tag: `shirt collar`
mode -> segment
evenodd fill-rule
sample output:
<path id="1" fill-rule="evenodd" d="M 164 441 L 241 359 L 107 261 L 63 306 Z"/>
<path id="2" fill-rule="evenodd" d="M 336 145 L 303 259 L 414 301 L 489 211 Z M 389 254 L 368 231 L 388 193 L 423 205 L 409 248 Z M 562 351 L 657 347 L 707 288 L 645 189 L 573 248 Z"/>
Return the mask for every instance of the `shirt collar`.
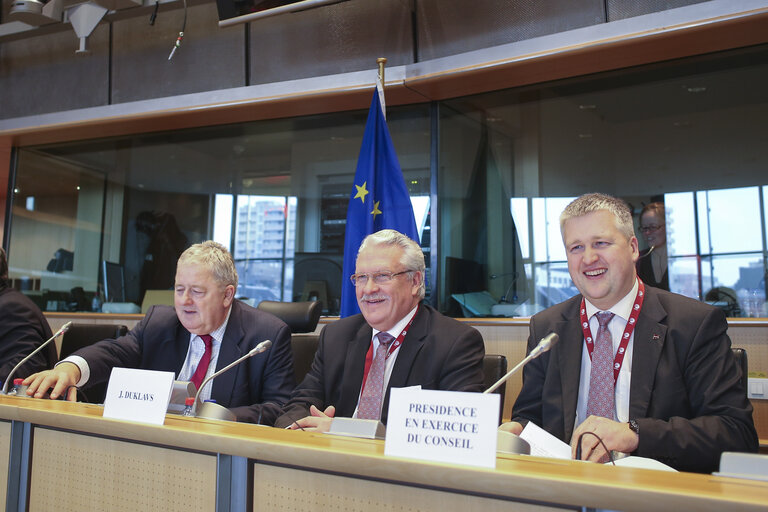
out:
<path id="1" fill-rule="evenodd" d="M 614 305 L 606 311 L 613 313 L 626 321 L 629 319 L 639 287 L 637 278 L 636 277 L 633 286 L 629 293 L 626 295 Z M 586 315 L 589 320 L 595 313 L 602 311 L 585 298 L 586 310 Z"/>
<path id="2" fill-rule="evenodd" d="M 418 304 L 404 317 L 390 329 L 386 331 L 395 338 L 397 338 L 413 317 L 418 309 Z M 380 331 L 372 327 L 373 332 L 372 339 L 376 337 L 376 336 Z"/>
<path id="3" fill-rule="evenodd" d="M 232 305 L 230 305 L 225 318 L 222 324 L 211 332 L 210 335 L 213 339 L 214 343 L 219 344 L 223 341 L 223 337 L 226 330 L 231 313 L 232 309 Z M 198 336 L 193 334 L 192 336 Z"/>

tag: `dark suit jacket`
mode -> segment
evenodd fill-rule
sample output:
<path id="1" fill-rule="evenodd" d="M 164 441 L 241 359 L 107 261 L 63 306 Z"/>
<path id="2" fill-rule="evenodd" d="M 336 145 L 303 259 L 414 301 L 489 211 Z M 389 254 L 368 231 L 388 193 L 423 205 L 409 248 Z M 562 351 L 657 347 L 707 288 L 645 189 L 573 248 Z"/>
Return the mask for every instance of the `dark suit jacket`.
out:
<path id="1" fill-rule="evenodd" d="M 721 311 L 698 301 L 646 286 L 646 296 L 634 334 L 629 418 L 637 420 L 639 427 L 639 445 L 635 455 L 656 459 L 680 470 L 710 472 L 718 468 L 722 451 L 757 451 L 758 441 L 752 418 L 752 408 L 739 381 L 740 372 L 730 348 L 730 340 L 726 334 L 727 324 Z M 570 442 L 573 431 L 578 397 L 583 335 L 579 318 L 579 307 L 582 296 L 578 295 L 531 318 L 528 351 L 548 332 L 558 332 L 560 340 L 551 351 L 532 361 L 524 370 L 522 390 L 513 408 L 513 420 L 522 422 L 533 421 L 563 441 Z"/>
<path id="2" fill-rule="evenodd" d="M 14 366 L 52 336 L 51 330 L 47 321 L 38 307 L 28 298 L 11 287 L 0 290 L 0 388 Z M 23 378 L 40 371 L 52 368 L 57 360 L 57 354 L 55 342 L 51 342 L 47 347 L 37 354 L 14 373 L 14 378 Z"/>
<path id="3" fill-rule="evenodd" d="M 429 306 L 422 304 L 399 350 L 387 388 L 382 407 L 382 422 L 386 423 L 391 388 L 419 385 L 426 389 L 482 392 L 484 344 L 480 333 L 475 329 L 442 315 Z M 284 427 L 299 419 L 309 415 L 309 406 L 314 405 L 321 410 L 330 405 L 336 406 L 336 417 L 351 417 L 357 405 L 362 384 L 366 354 L 371 343 L 372 329 L 365 321 L 362 315 L 358 314 L 327 325 L 322 331 L 317 352 L 310 371 L 293 393 L 289 402 L 284 408 L 285 414 L 278 419 L 275 426 Z"/>
<path id="4" fill-rule="evenodd" d="M 221 375 L 208 384 L 213 386 L 211 396 L 218 404 L 230 408 L 240 421 L 255 422 L 272 425 L 283 403 L 288 399 L 294 384 L 290 331 L 287 325 L 272 315 L 258 310 L 235 299 L 220 349 L 217 365 L 217 371 L 245 354 L 266 338 L 272 340 L 273 346 L 265 352 L 252 357 Z M 153 306 L 141 321 L 127 335 L 115 340 L 104 340 L 75 352 L 89 363 L 90 372 L 89 385 L 107 381 L 114 366 L 175 372 L 177 376 L 183 366 L 189 346 L 190 333 L 182 326 L 173 308 L 169 306 Z"/>

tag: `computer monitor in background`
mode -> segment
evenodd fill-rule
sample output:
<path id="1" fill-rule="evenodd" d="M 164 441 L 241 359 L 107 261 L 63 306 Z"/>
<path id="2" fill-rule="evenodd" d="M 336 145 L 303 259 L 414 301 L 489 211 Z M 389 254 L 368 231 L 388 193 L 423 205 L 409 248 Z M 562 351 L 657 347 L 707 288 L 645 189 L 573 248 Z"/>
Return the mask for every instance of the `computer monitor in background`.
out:
<path id="1" fill-rule="evenodd" d="M 317 300 L 323 302 L 322 309 L 324 315 L 334 316 L 339 314 L 342 282 L 343 255 L 327 253 L 307 253 L 297 252 L 294 256 L 293 297 L 294 301 Z"/>
<path id="2" fill-rule="evenodd" d="M 125 302 L 124 268 L 122 265 L 104 260 L 102 263 L 102 275 L 105 298 L 105 302 L 116 302 L 120 303 Z"/>
<path id="3" fill-rule="evenodd" d="M 450 300 L 448 305 L 444 312 L 450 316 L 457 317 L 462 317 L 466 316 L 465 304 L 461 302 L 457 296 L 464 294 L 476 292 L 481 292 L 487 290 L 487 273 L 484 265 L 473 260 L 459 258 L 449 256 L 445 258 L 445 290 L 448 297 L 452 297 L 455 301 Z M 477 312 L 472 316 L 478 316 Z"/>

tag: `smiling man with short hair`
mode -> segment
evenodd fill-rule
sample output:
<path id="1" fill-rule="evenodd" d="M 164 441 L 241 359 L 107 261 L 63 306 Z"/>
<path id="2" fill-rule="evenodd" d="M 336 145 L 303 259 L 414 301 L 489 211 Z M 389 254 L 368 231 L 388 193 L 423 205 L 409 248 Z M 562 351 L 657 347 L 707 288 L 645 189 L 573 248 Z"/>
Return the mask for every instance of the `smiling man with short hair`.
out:
<path id="1" fill-rule="evenodd" d="M 723 311 L 695 300 L 644 285 L 634 272 L 639 249 L 629 208 L 623 201 L 603 194 L 584 194 L 566 207 L 560 219 L 569 272 L 580 294 L 531 317 L 528 352 L 549 332 L 559 333 L 559 343 L 524 368 L 523 387 L 513 408 L 512 421 L 499 427 L 517 434 L 529 420 L 571 445 L 573 454 L 592 461 L 606 461 L 607 450 L 653 458 L 681 470 L 709 472 L 717 469 L 722 451 L 756 451 L 758 444 L 750 405 L 740 381 L 742 376 L 731 350 Z"/>

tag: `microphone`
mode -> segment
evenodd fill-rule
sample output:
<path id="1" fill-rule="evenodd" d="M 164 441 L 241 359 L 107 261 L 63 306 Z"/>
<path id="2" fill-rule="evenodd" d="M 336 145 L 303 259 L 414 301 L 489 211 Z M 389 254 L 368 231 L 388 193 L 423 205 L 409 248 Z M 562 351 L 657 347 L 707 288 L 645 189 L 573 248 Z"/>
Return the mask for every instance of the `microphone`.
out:
<path id="1" fill-rule="evenodd" d="M 511 281 L 504 294 L 500 299 L 498 303 L 503 304 L 510 302 L 507 299 L 512 286 L 516 283 L 519 276 L 517 271 L 509 273 L 501 274 L 495 274 L 489 275 L 490 279 L 497 279 L 497 278 L 511 275 L 512 277 Z"/>
<path id="2" fill-rule="evenodd" d="M 644 258 L 650 256 L 655 249 L 656 247 L 655 245 L 651 245 L 647 251 L 643 254 L 639 256 L 639 260 L 641 258 Z"/>
<path id="3" fill-rule="evenodd" d="M 544 353 L 551 349 L 551 347 L 557 343 L 559 339 L 559 335 L 553 332 L 542 338 L 534 349 L 519 363 L 489 388 L 483 392 L 484 394 L 491 393 L 529 362 Z"/>
<path id="4" fill-rule="evenodd" d="M 243 356 L 206 378 L 202 383 L 197 391 L 193 408 L 193 413 L 196 413 L 200 394 L 202 390 L 211 380 L 251 357 L 261 353 L 270 348 L 272 344 L 271 340 L 264 340 Z"/>
<path id="5" fill-rule="evenodd" d="M 13 376 L 16 371 L 33 356 L 39 352 L 51 342 L 59 336 L 67 332 L 72 324 L 72 320 L 66 323 L 52 336 L 31 353 L 20 361 L 10 372 L 4 384 L 0 393 L 4 395 L 7 394 L 8 387 L 10 382 L 13 382 Z"/>

